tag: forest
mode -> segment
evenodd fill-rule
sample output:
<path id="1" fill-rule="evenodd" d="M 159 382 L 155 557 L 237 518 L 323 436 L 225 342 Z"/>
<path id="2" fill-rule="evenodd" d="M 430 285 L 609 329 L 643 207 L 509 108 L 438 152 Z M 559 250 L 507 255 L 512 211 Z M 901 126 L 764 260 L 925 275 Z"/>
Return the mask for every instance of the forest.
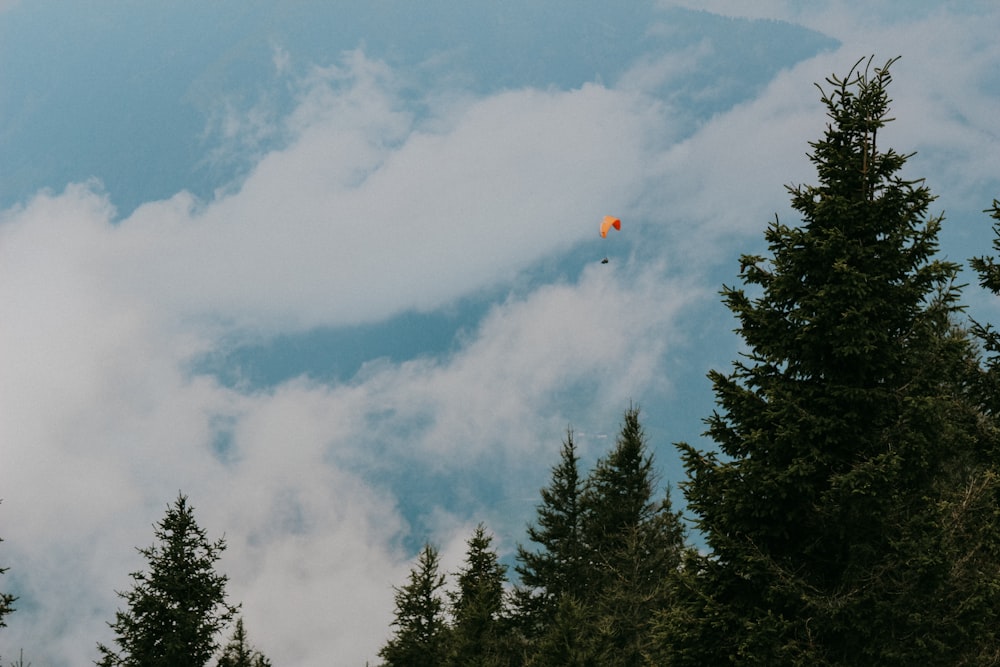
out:
<path id="1" fill-rule="evenodd" d="M 710 449 L 677 442 L 684 466 L 684 510 L 674 508 L 660 483 L 638 405 L 626 406 L 615 443 L 588 471 L 581 468 L 572 428 L 567 431 L 509 572 L 483 523 L 470 536 L 460 570 L 443 573 L 437 546 L 425 543 L 405 582 L 396 582 L 394 617 L 378 656 L 385 667 L 731 665 L 833 666 L 1000 665 L 1000 332 L 966 314 L 959 264 L 938 257 L 938 235 L 945 218 L 929 211 L 935 197 L 923 181 L 902 178 L 909 155 L 878 145 L 879 132 L 890 120 L 891 66 L 863 58 L 844 76 L 832 75 L 818 87 L 829 118 L 823 136 L 809 145 L 817 183 L 786 187 L 800 223 L 792 227 L 776 219 L 764 231 L 767 254 L 740 256 L 738 285 L 720 290 L 746 348 L 729 369 L 710 373 L 717 408 L 704 418 Z M 149 569 L 135 574 L 110 625 L 115 644 L 95 646 L 96 665 L 267 667 L 272 663 L 247 637 L 238 606 L 226 598 L 227 577 L 214 567 L 226 541 L 212 541 L 198 525 L 188 499 L 180 493 L 156 528 L 154 545 L 141 550 Z M 988 255 L 968 259 L 980 288 L 1000 296 L 1000 260 Z M 994 232 L 993 252 L 1000 255 L 1000 202 L 994 200 L 983 213 Z M 0 593 L 0 629 L 18 599 Z"/>

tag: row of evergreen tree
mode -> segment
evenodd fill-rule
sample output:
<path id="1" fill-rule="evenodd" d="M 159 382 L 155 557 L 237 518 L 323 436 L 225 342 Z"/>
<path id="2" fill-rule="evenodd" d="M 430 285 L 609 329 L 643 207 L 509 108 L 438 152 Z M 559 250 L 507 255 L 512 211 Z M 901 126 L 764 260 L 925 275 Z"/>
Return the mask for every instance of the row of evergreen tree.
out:
<path id="1" fill-rule="evenodd" d="M 533 664 L 568 665 L 638 664 L 648 652 L 655 613 L 670 603 L 663 573 L 678 569 L 684 549 L 684 532 L 679 513 L 672 512 L 668 494 L 657 500 L 653 460 L 641 428 L 638 409 L 630 408 L 625 414 L 621 433 L 612 451 L 598 461 L 586 479 L 582 478 L 572 432 L 567 433 L 550 485 L 542 489 L 537 521 L 527 529 L 534 548 L 518 547 L 516 571 L 519 583 L 512 588 L 485 526 L 479 525 L 469 541 L 463 568 L 456 574 L 454 590 L 447 590 L 436 547 L 426 543 L 406 585 L 396 589 L 395 633 L 379 653 L 389 667 L 512 665 Z"/>
<path id="2" fill-rule="evenodd" d="M 227 602 L 226 585 L 229 577 L 216 571 L 215 565 L 226 547 L 225 540 L 221 538 L 213 542 L 195 520 L 193 508 L 182 492 L 168 508 L 163 519 L 154 526 L 156 542 L 150 547 L 137 549 L 147 562 L 147 570 L 131 573 L 132 588 L 116 593 L 128 604 L 116 612 L 114 621 L 109 624 L 114 633 L 114 647 L 97 643 L 99 658 L 94 663 L 100 667 L 177 667 L 181 665 L 203 667 L 214 659 L 216 667 L 271 667 L 270 661 L 250 644 L 238 607 Z M 4 617 L 15 610 L 16 596 L 0 593 L 0 627 L 5 627 Z M 232 631 L 228 643 L 220 647 L 220 636 L 230 627 Z M 22 649 L 21 658 L 10 667 L 25 667 Z"/>
<path id="3" fill-rule="evenodd" d="M 818 185 L 788 187 L 801 226 L 772 223 L 765 233 L 769 254 L 741 256 L 742 288 L 723 287 L 723 299 L 735 316 L 747 350 L 729 373 L 710 373 L 718 409 L 706 419 L 712 450 L 678 443 L 686 474 L 680 488 L 704 548 L 687 545 L 679 516 L 654 496 L 650 462 L 635 409 L 628 410 L 615 448 L 580 482 L 571 432 L 527 534 L 532 547 L 517 548 L 517 581 L 508 586 L 482 526 L 470 540 L 467 561 L 446 601 L 435 549 L 426 545 L 405 585 L 397 589 L 392 635 L 380 653 L 386 667 L 433 665 L 629 666 L 662 665 L 834 666 L 998 665 L 1000 656 L 1000 332 L 965 315 L 957 264 L 936 257 L 942 217 L 928 214 L 934 198 L 924 182 L 902 177 L 908 155 L 878 148 L 878 132 L 889 121 L 890 62 L 875 68 L 870 59 L 819 87 L 830 119 L 823 137 L 811 144 Z M 986 255 L 969 260 L 983 288 L 1000 295 L 1000 262 Z M 995 252 L 1000 252 L 1000 201 L 992 204 Z"/>
<path id="4" fill-rule="evenodd" d="M 396 589 L 396 614 L 380 655 L 386 667 L 433 665 L 617 666 L 664 665 L 828 666 L 997 665 L 1000 653 L 1000 331 L 965 316 L 957 264 L 936 257 L 942 217 L 928 215 L 933 196 L 922 181 L 902 178 L 908 156 L 877 147 L 878 132 L 888 122 L 891 61 L 878 68 L 869 60 L 820 88 L 830 119 L 823 138 L 811 144 L 818 185 L 789 187 L 792 205 L 804 222 L 793 228 L 776 220 L 765 233 L 769 254 L 741 256 L 743 288 L 722 289 L 747 349 L 729 373 L 711 373 L 717 409 L 706 421 L 714 449 L 679 443 L 686 475 L 680 486 L 703 548 L 688 544 L 680 515 L 656 489 L 654 465 L 635 407 L 627 409 L 615 446 L 583 477 L 570 431 L 527 534 L 529 546 L 518 546 L 512 583 L 482 524 L 469 540 L 465 563 L 448 588 L 435 547 L 425 544 L 406 584 Z M 114 647 L 98 645 L 100 666 L 263 666 L 270 662 L 250 645 L 214 565 L 226 543 L 208 541 L 182 494 L 156 528 L 157 544 L 143 551 L 149 570 L 132 574 L 133 589 L 119 594 L 127 604 L 113 620 Z M 1000 295 L 1000 262 L 986 255 L 969 261 L 983 288 Z M 1000 254 L 1000 202 L 993 201 L 994 251 Z M 0 628 L 16 600 L 0 593 Z M 219 637 L 236 619 L 235 634 L 220 655 Z"/>

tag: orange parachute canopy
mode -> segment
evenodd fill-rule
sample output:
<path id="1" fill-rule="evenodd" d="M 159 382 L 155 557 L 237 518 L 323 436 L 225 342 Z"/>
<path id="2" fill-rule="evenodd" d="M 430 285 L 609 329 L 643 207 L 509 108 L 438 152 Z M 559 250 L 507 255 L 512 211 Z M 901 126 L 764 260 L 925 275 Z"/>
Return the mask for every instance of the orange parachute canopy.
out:
<path id="1" fill-rule="evenodd" d="M 612 227 L 617 230 L 621 230 L 621 223 L 620 219 L 610 216 L 605 216 L 600 228 L 600 234 L 602 238 L 606 238 L 609 231 Z"/>

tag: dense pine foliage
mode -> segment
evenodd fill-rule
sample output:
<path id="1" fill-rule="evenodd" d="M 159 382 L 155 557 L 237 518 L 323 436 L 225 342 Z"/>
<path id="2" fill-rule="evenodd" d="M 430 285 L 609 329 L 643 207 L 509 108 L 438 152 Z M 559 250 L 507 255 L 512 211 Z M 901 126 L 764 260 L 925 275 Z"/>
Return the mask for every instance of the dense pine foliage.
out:
<path id="1" fill-rule="evenodd" d="M 937 238 L 944 218 L 929 214 L 934 197 L 924 183 L 901 175 L 909 156 L 878 146 L 879 132 L 889 120 L 890 61 L 880 68 L 868 60 L 819 87 L 830 119 L 822 138 L 810 145 L 818 183 L 787 188 L 802 224 L 773 223 L 765 230 L 768 254 L 741 257 L 740 286 L 722 288 L 747 350 L 728 372 L 711 372 L 717 410 L 705 419 L 711 449 L 679 442 L 686 477 L 681 486 L 701 548 L 693 548 L 666 489 L 659 488 L 653 456 L 636 407 L 626 409 L 616 442 L 588 471 L 581 470 L 573 430 L 568 431 L 509 575 L 483 523 L 470 535 L 463 564 L 457 573 L 442 573 L 439 552 L 429 543 L 420 552 L 405 584 L 395 589 L 395 615 L 380 654 L 384 667 L 575 667 L 663 665 L 857 666 L 1000 665 L 1000 331 L 965 317 L 957 265 L 937 258 Z M 156 545 L 141 550 L 149 570 L 136 573 L 112 624 L 116 648 L 99 645 L 100 665 L 207 665 L 214 657 L 218 667 L 270 667 L 270 661 L 250 644 L 236 607 L 226 602 L 226 576 L 214 571 L 225 541 L 209 541 L 181 494 L 155 529 Z M 1000 259 L 984 255 L 970 260 L 983 288 L 1000 296 Z M 1000 256 L 1000 201 L 986 211 L 995 220 L 993 251 Z M 16 598 L 0 592 L 0 629 Z"/>
<path id="2" fill-rule="evenodd" d="M 416 566 L 411 572 L 409 583 L 396 589 L 395 600 L 396 613 L 392 624 L 396 629 L 395 635 L 382 649 L 379 654 L 384 660 L 386 665 L 407 665 L 413 667 L 432 667 L 445 664 L 448 628 L 444 614 L 444 600 L 442 590 L 445 584 L 445 575 L 439 572 L 440 558 L 437 549 L 427 543 L 420 554 Z"/>
<path id="3" fill-rule="evenodd" d="M 518 548 L 517 581 L 510 589 L 509 645 L 519 648 L 508 664 L 543 665 L 990 665 L 1000 663 L 1000 504 L 997 412 L 1000 407 L 1000 334 L 990 326 L 966 321 L 957 284 L 959 265 L 936 258 L 941 218 L 928 213 L 934 197 L 922 181 L 905 179 L 901 172 L 909 157 L 878 146 L 878 131 L 888 123 L 891 61 L 878 68 L 870 60 L 820 87 L 830 120 L 823 137 L 810 145 L 819 183 L 789 187 L 793 207 L 803 218 L 798 227 L 775 221 L 765 232 L 769 255 L 741 257 L 743 288 L 725 287 L 722 296 L 736 318 L 748 352 L 728 373 L 712 372 L 718 410 L 705 420 L 715 447 L 706 451 L 681 442 L 687 506 L 707 550 L 686 548 L 680 518 L 655 497 L 651 463 L 635 410 L 628 410 L 615 448 L 583 479 L 570 431 L 527 536 L 535 548 Z M 1000 294 L 1000 264 L 988 256 L 971 260 L 984 288 Z M 994 248 L 1000 254 L 1000 203 L 989 211 L 997 221 Z"/>
<path id="4" fill-rule="evenodd" d="M 711 551 L 685 564 L 682 601 L 664 612 L 660 635 L 673 664 L 838 665 L 993 664 L 997 656 L 996 613 L 1000 580 L 996 557 L 1000 531 L 996 518 L 996 425 L 977 391 L 976 345 L 960 324 L 955 264 L 934 259 L 941 218 L 927 216 L 932 196 L 924 184 L 899 176 L 907 157 L 877 148 L 877 132 L 887 121 L 890 64 L 829 80 L 823 98 L 831 121 L 823 139 L 812 144 L 819 185 L 790 188 L 794 208 L 804 216 L 801 228 L 775 223 L 766 232 L 771 257 L 744 257 L 745 279 L 759 297 L 728 287 L 723 293 L 750 351 L 731 374 L 712 373 L 719 410 L 707 422 L 718 451 L 706 452 L 681 444 L 688 475 L 684 493 Z"/>
<path id="5" fill-rule="evenodd" d="M 17 600 L 14 595 L 6 593 L 0 593 L 0 628 L 6 627 L 5 617 L 10 613 L 14 611 L 13 603 Z M 0 568 L 0 574 L 7 572 L 8 568 Z M 0 543 L 4 540 L 0 539 Z"/>
<path id="6" fill-rule="evenodd" d="M 270 661 L 259 651 L 254 648 L 249 642 L 242 618 L 238 618 L 230 641 L 225 647 L 217 663 L 217 667 L 272 667 Z"/>
<path id="7" fill-rule="evenodd" d="M 641 665 L 653 650 L 654 622 L 659 611 L 671 603 L 672 584 L 664 574 L 678 569 L 685 549 L 680 514 L 672 511 L 666 494 L 658 498 L 653 460 L 635 408 L 627 409 L 615 446 L 582 479 L 572 431 L 568 433 L 548 486 L 542 490 L 537 519 L 527 529 L 532 546 L 518 545 L 516 568 L 520 581 L 511 585 L 483 524 L 469 538 L 465 565 L 455 578 L 456 587 L 443 614 L 437 590 L 444 586 L 432 547 L 426 546 L 410 576 L 410 585 L 397 590 L 395 633 L 381 653 L 386 666 L 433 664 L 509 666 L 520 665 Z M 428 640 L 425 628 L 434 627 L 434 641 Z M 444 654 L 448 659 L 442 664 L 432 658 Z"/>
<path id="8" fill-rule="evenodd" d="M 11 612 L 15 611 L 13 604 L 17 598 L 12 594 L 0 592 L 0 628 L 6 627 L 5 617 Z M 0 568 L 0 574 L 7 572 L 8 568 Z M 0 543 L 4 540 L 0 539 Z"/>
<path id="9" fill-rule="evenodd" d="M 156 527 L 155 533 L 158 543 L 139 551 L 147 559 L 149 571 L 131 573 L 134 584 L 130 590 L 117 593 L 127 604 L 126 609 L 118 611 L 111 627 L 114 631 L 117 651 L 99 643 L 100 666 L 175 667 L 182 664 L 197 667 L 208 664 L 218 646 L 218 634 L 234 616 L 236 609 L 226 602 L 225 587 L 228 577 L 215 571 L 214 566 L 225 546 L 224 540 L 210 541 L 194 519 L 193 509 L 181 493 Z"/>

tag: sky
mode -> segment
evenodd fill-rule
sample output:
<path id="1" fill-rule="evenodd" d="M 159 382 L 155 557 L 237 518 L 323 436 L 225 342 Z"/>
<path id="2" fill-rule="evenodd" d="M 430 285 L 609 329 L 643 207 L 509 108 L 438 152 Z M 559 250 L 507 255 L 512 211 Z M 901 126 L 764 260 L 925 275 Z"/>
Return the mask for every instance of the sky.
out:
<path id="1" fill-rule="evenodd" d="M 0 539 L 0 589 L 21 596 L 0 637 L 0 655 L 55 667 L 91 664 L 136 570 L 169 503 L 184 492 L 209 537 L 228 541 L 220 563 L 251 640 L 277 665 L 373 665 L 389 631 L 394 599 L 424 541 L 440 547 L 446 570 L 457 570 L 474 526 L 484 521 L 508 564 L 571 427 L 586 468 L 611 447 L 625 408 L 638 404 L 662 485 L 682 508 L 676 441 L 712 446 L 700 434 L 714 404 L 706 372 L 729 369 L 742 350 L 718 291 L 738 281 L 739 255 L 763 251 L 762 231 L 775 217 L 796 224 L 785 185 L 816 182 L 807 153 L 827 122 L 816 84 L 873 55 L 876 66 L 898 55 L 889 92 L 895 120 L 878 138 L 910 159 L 904 175 L 926 179 L 944 216 L 941 254 L 959 263 L 991 250 L 990 220 L 983 212 L 1000 193 L 1000 6 L 991 1 L 782 1 L 694 0 L 446 2 L 111 1 L 0 0 Z M 1000 322 L 999 303 L 968 278 L 969 316 Z M 622 229 L 601 240 L 597 227 L 605 214 L 622 218 Z"/>

